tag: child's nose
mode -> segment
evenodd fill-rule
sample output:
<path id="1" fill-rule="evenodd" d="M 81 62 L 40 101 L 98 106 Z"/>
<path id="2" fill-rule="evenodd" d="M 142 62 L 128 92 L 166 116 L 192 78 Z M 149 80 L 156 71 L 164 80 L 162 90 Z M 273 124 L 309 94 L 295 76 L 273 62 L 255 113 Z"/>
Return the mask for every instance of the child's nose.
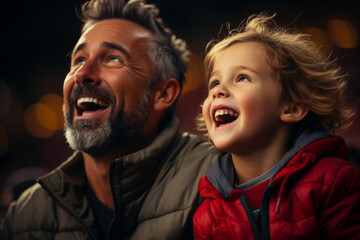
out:
<path id="1" fill-rule="evenodd" d="M 213 99 L 223 97 L 227 97 L 229 96 L 229 92 L 227 88 L 222 84 L 221 84 L 217 86 L 213 89 Z"/>

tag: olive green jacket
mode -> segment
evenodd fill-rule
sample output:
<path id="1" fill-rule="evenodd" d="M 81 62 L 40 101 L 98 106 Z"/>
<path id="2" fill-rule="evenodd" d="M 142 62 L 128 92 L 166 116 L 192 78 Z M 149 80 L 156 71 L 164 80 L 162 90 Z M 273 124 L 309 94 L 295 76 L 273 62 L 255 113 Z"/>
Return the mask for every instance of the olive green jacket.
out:
<path id="1" fill-rule="evenodd" d="M 115 205 L 115 216 L 110 227 L 110 239 L 192 239 L 192 216 L 202 200 L 198 193 L 198 182 L 201 176 L 205 174 L 210 167 L 212 157 L 218 153 L 211 144 L 196 136 L 186 133 L 178 134 L 179 121 L 175 119 L 160 134 L 151 145 L 142 150 L 113 161 L 110 167 L 110 183 Z M 9 239 L 19 240 L 34 239 L 53 239 L 57 240 L 82 239 L 99 239 L 93 215 L 86 196 L 86 179 L 81 152 L 75 154 L 52 172 L 39 179 L 37 184 L 25 191 L 19 199 L 11 205 L 2 224 L 1 229 Z"/>

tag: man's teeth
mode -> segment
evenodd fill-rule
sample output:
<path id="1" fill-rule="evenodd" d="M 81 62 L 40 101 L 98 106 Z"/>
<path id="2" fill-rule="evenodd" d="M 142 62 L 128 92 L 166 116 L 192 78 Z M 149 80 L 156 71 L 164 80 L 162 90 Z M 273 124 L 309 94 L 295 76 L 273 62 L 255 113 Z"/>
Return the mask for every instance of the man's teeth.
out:
<path id="1" fill-rule="evenodd" d="M 79 106 L 83 103 L 94 103 L 103 107 L 107 107 L 109 105 L 104 102 L 96 98 L 90 97 L 82 97 L 78 99 L 77 100 L 77 106 Z"/>
<path id="2" fill-rule="evenodd" d="M 238 113 L 235 112 L 231 110 L 217 110 L 214 115 L 215 118 L 219 116 L 225 115 L 229 115 L 234 117 L 236 118 L 238 117 Z"/>

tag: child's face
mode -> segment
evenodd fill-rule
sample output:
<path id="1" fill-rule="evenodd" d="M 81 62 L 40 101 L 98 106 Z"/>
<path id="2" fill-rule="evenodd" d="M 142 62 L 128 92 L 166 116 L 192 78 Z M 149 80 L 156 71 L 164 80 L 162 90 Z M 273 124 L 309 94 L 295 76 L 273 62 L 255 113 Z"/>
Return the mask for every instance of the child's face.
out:
<path id="1" fill-rule="evenodd" d="M 264 46 L 256 42 L 247 42 L 245 43 L 237 43 L 220 52 L 215 59 L 213 68 L 213 72 L 210 73 L 209 86 L 209 93 L 204 102 L 202 110 L 209 136 L 218 149 L 233 153 L 244 153 L 244 151 L 251 151 L 268 145 L 276 134 L 276 131 L 281 123 L 280 116 L 282 111 L 282 107 L 279 99 L 279 95 L 272 71 L 266 61 L 266 54 Z"/>

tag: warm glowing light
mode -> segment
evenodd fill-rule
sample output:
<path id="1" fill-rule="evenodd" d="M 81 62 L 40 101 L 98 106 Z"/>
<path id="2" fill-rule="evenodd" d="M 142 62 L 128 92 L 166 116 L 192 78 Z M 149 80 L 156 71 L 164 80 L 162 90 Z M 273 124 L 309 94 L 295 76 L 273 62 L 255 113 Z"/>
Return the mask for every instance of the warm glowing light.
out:
<path id="1" fill-rule="evenodd" d="M 307 27 L 303 29 L 303 32 L 309 34 L 313 37 L 314 41 L 321 45 L 327 54 L 329 54 L 332 52 L 333 46 L 330 38 L 326 31 L 323 30 L 319 28 L 313 27 Z"/>
<path id="2" fill-rule="evenodd" d="M 62 110 L 63 101 L 61 96 L 56 94 L 51 93 L 51 94 L 44 95 L 38 102 L 46 105 L 51 108 L 52 112 L 48 111 L 49 115 L 48 115 L 44 118 L 42 120 L 38 120 L 47 128 L 53 130 L 57 130 L 62 129 L 64 124 L 64 120 Z M 46 123 L 44 122 L 42 121 L 46 121 Z"/>
<path id="3" fill-rule="evenodd" d="M 51 130 L 45 127 L 40 123 L 38 118 L 38 114 L 47 114 L 47 111 L 51 108 L 44 104 L 38 103 L 36 104 L 30 105 L 26 110 L 24 114 L 24 123 L 27 130 L 30 134 L 38 138 L 47 138 L 52 136 L 55 130 Z"/>
<path id="4" fill-rule="evenodd" d="M 328 25 L 328 29 L 330 37 L 334 43 L 338 46 L 342 48 L 353 48 L 357 47 L 358 43 L 358 33 L 355 27 L 349 22 L 343 20 L 337 19 L 333 19 L 329 21 Z"/>
<path id="5" fill-rule="evenodd" d="M 42 103 L 36 103 L 35 106 L 35 112 L 37 121 L 44 127 L 50 130 L 56 130 L 58 125 L 56 115 L 53 109 L 47 105 Z"/>
<path id="6" fill-rule="evenodd" d="M 184 82 L 183 89 L 183 93 L 189 92 L 194 90 L 196 89 L 205 83 L 205 72 L 203 64 L 203 60 L 200 56 L 193 54 L 192 54 L 189 60 L 188 65 L 188 69 L 185 75 L 186 77 L 185 84 Z"/>
<path id="7" fill-rule="evenodd" d="M 7 151 L 8 147 L 8 137 L 6 132 L 0 125 L 0 156 L 5 155 Z"/>

